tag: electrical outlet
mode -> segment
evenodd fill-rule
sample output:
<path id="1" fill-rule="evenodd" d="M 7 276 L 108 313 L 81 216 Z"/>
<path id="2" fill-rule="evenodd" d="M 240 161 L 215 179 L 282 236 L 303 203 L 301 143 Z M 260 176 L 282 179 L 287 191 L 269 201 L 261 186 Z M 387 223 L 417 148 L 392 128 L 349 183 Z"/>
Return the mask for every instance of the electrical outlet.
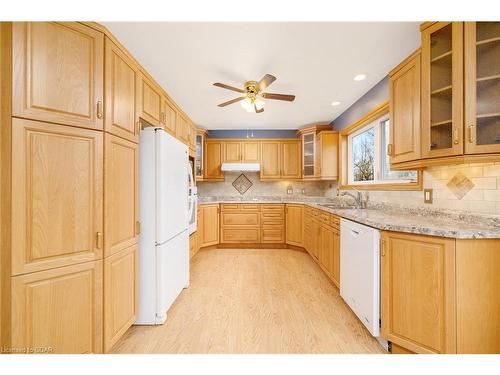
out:
<path id="1" fill-rule="evenodd" d="M 433 202 L 433 189 L 424 189 L 424 203 L 432 204 Z"/>

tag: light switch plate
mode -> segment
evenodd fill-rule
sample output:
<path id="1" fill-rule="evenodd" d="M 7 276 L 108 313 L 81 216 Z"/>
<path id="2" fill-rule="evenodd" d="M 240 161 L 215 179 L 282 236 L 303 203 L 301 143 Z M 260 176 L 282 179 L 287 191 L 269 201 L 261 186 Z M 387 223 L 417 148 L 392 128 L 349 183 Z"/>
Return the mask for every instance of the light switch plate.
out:
<path id="1" fill-rule="evenodd" d="M 433 202 L 433 189 L 424 189 L 424 203 L 432 204 Z"/>

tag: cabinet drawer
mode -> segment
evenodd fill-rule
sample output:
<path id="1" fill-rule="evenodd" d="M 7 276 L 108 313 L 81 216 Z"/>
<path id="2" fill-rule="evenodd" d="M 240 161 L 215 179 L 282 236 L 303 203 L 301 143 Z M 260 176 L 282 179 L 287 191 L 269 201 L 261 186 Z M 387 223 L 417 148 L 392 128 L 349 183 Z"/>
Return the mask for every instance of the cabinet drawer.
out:
<path id="1" fill-rule="evenodd" d="M 260 241 L 259 235 L 260 229 L 258 228 L 221 228 L 221 243 L 259 243 Z"/>
<path id="2" fill-rule="evenodd" d="M 336 216 L 332 215 L 330 215 L 330 225 L 334 227 L 339 228 L 340 224 L 340 218 Z"/>
<path id="3" fill-rule="evenodd" d="M 311 214 L 314 218 L 317 218 L 320 214 L 320 210 L 316 209 L 312 209 Z"/>
<path id="4" fill-rule="evenodd" d="M 328 224 L 330 224 L 330 214 L 323 212 L 321 212 L 320 215 L 320 219 L 323 223 Z"/>
<path id="5" fill-rule="evenodd" d="M 259 204 L 241 204 L 240 206 L 240 210 L 245 212 L 252 211 L 260 211 L 260 209 Z"/>
<path id="6" fill-rule="evenodd" d="M 221 204 L 221 211 L 239 211 L 239 204 Z"/>
<path id="7" fill-rule="evenodd" d="M 261 215 L 262 219 L 284 219 L 284 212 L 262 212 Z"/>
<path id="8" fill-rule="evenodd" d="M 279 229 L 262 228 L 261 233 L 261 242 L 264 243 L 284 243 L 285 241 L 285 232 L 283 228 Z"/>
<path id="9" fill-rule="evenodd" d="M 284 227 L 284 220 L 264 220 L 264 218 L 261 222 L 261 226 L 264 227 Z"/>
<path id="10" fill-rule="evenodd" d="M 221 226 L 258 226 L 260 222 L 259 212 L 251 212 L 247 213 L 239 212 L 223 212 L 221 220 Z"/>
<path id="11" fill-rule="evenodd" d="M 261 207 L 262 212 L 274 212 L 278 211 L 283 212 L 284 210 L 284 204 L 262 204 Z"/>

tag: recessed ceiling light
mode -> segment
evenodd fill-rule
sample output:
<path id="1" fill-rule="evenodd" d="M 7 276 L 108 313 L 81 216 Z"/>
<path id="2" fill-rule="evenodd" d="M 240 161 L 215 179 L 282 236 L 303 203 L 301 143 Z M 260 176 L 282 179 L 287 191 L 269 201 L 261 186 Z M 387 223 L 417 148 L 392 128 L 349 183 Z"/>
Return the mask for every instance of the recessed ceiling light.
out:
<path id="1" fill-rule="evenodd" d="M 367 75 L 365 74 L 359 74 L 357 75 L 353 78 L 355 82 L 356 81 L 361 81 L 365 79 L 366 79 Z"/>
<path id="2" fill-rule="evenodd" d="M 337 106 L 341 104 L 339 101 L 334 101 L 330 104 L 333 106 Z"/>

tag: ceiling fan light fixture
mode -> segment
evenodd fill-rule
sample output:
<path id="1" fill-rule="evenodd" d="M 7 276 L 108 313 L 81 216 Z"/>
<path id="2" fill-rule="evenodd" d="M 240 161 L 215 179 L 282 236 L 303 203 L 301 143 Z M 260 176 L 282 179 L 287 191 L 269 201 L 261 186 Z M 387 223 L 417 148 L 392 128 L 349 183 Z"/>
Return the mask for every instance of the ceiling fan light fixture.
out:
<path id="1" fill-rule="evenodd" d="M 254 110 L 253 104 L 251 98 L 248 97 L 241 101 L 241 106 L 248 112 L 253 112 Z"/>
<path id="2" fill-rule="evenodd" d="M 255 106 L 259 111 L 264 108 L 265 102 L 261 98 L 257 97 L 254 102 Z"/>

